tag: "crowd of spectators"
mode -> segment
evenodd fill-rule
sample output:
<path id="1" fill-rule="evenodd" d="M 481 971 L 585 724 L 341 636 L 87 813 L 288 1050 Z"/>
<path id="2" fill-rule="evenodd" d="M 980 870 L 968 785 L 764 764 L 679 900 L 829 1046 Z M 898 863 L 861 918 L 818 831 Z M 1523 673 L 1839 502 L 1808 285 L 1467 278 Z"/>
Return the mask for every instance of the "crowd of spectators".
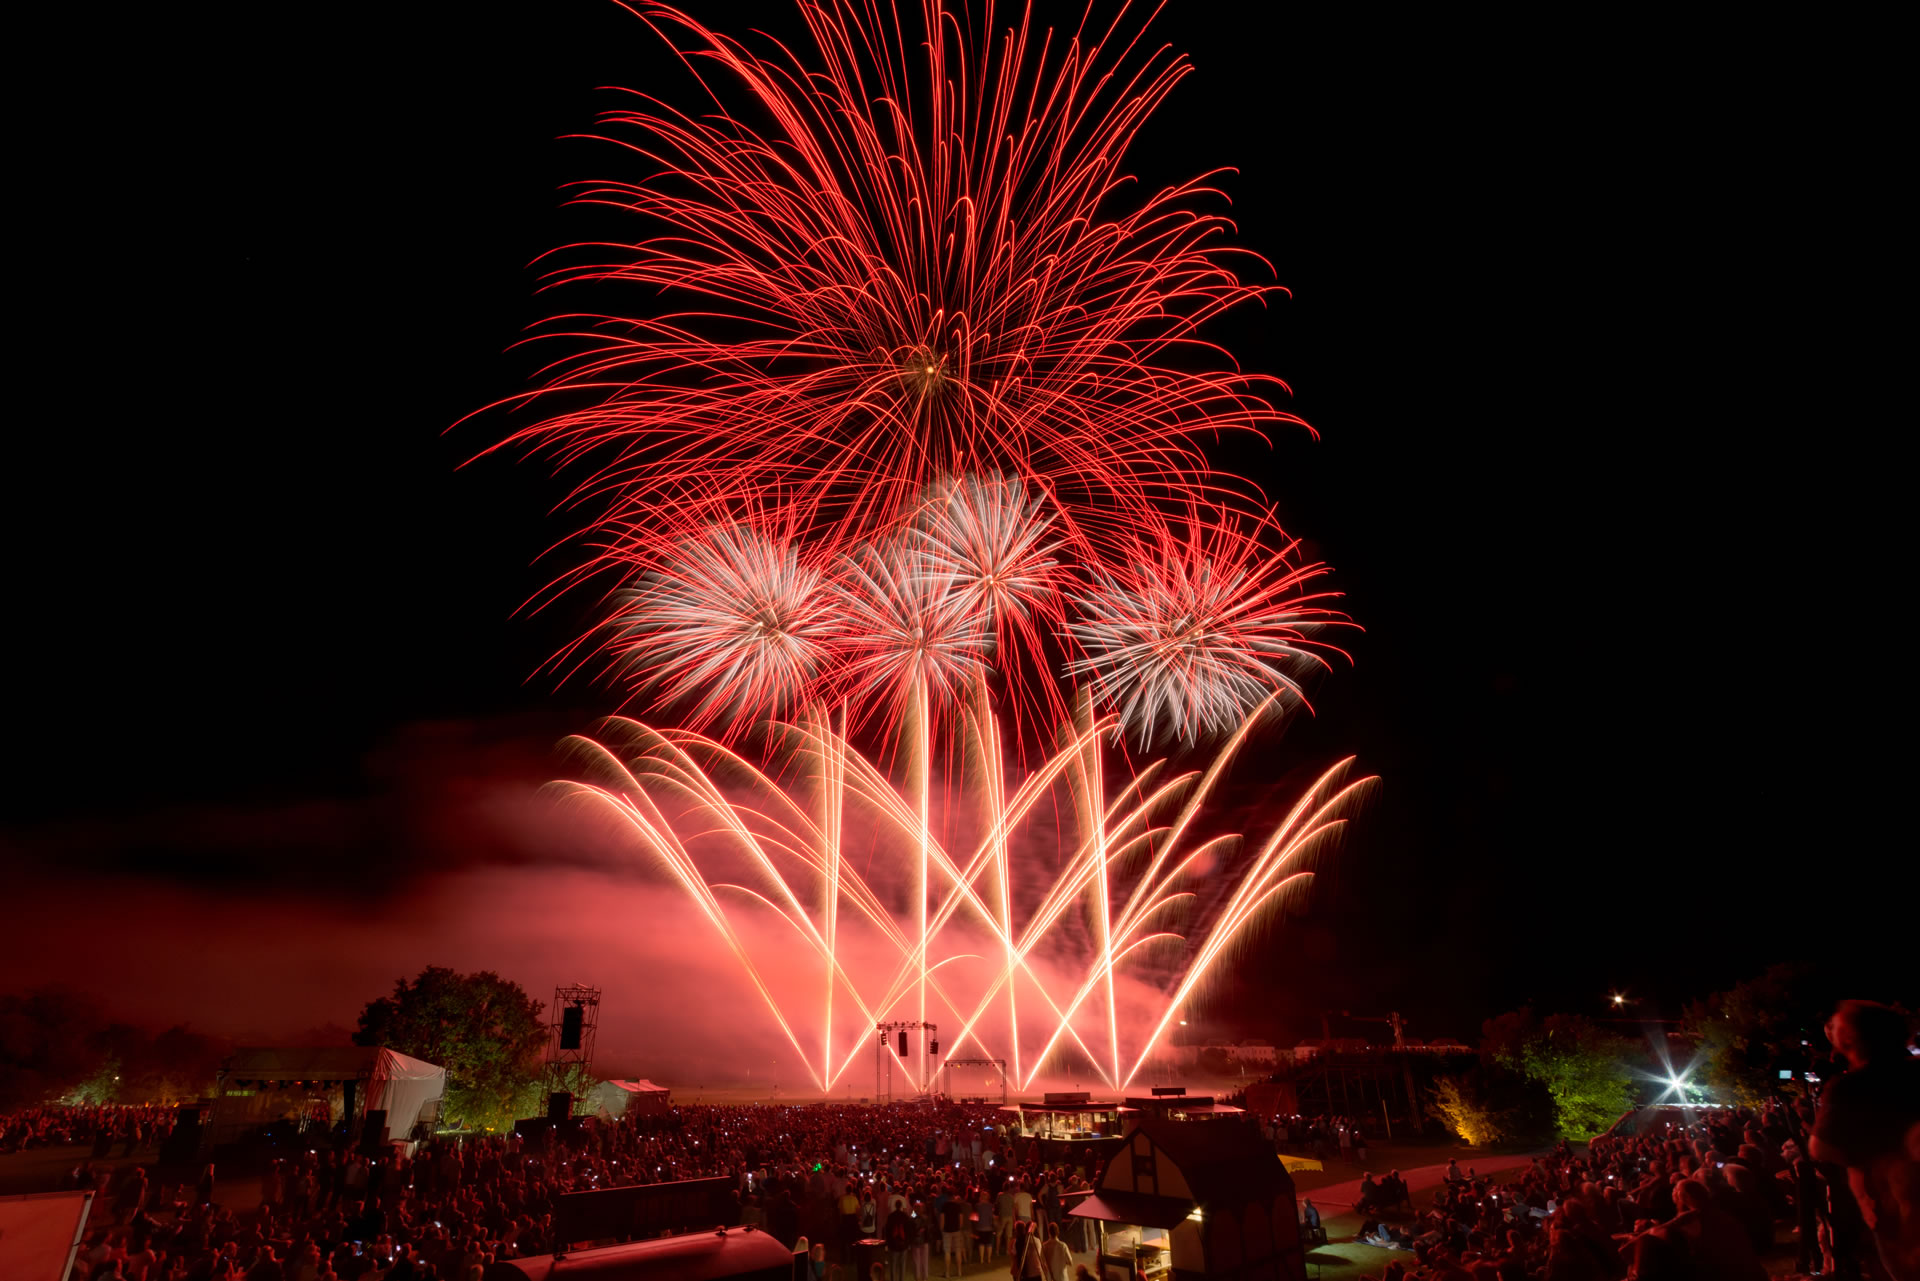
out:
<path id="1" fill-rule="evenodd" d="M 1364 1164 L 1368 1158 L 1368 1138 L 1358 1119 L 1344 1115 L 1313 1117 L 1300 1114 L 1267 1118 L 1262 1123 L 1267 1138 L 1283 1151 L 1312 1157 L 1323 1162 L 1333 1159 Z"/>
<path id="2" fill-rule="evenodd" d="M 90 1144 L 96 1157 L 105 1157 L 116 1143 L 121 1146 L 123 1157 L 136 1149 L 160 1144 L 171 1133 L 177 1111 L 173 1106 L 149 1105 L 105 1105 L 97 1106 L 46 1106 L 26 1108 L 0 1115 L 0 1155 L 37 1148 Z"/>
<path id="3" fill-rule="evenodd" d="M 1829 1029 L 1850 1070 L 1832 1081 L 1818 1105 L 1807 1097 L 1778 1100 L 1758 1108 L 1664 1108 L 1636 1114 L 1642 1125 L 1595 1139 L 1582 1152 L 1563 1143 L 1510 1176 L 1484 1177 L 1451 1161 L 1429 1207 L 1399 1219 L 1381 1212 L 1406 1188 L 1366 1176 L 1357 1208 L 1367 1217 L 1357 1239 L 1412 1255 L 1388 1265 L 1382 1281 L 1757 1281 L 1778 1241 L 1790 1241 L 1799 1276 L 1920 1278 L 1920 1179 L 1920 1062 L 1908 1056 L 1904 1024 L 1882 1008 L 1849 1001 Z"/>
<path id="4" fill-rule="evenodd" d="M 820 1281 L 852 1268 L 860 1240 L 881 1241 L 890 1281 L 959 1275 L 967 1265 L 998 1261 L 1017 1275 L 1070 1281 L 1074 1253 L 1091 1247 L 1083 1222 L 1064 1213 L 1067 1194 L 1085 1189 L 1097 1158 L 1091 1149 L 1043 1157 L 1039 1144 L 1010 1131 L 990 1108 L 946 1104 L 913 1110 L 848 1105 L 681 1107 L 665 1121 L 633 1124 L 587 1119 L 567 1138 L 484 1137 L 427 1144 L 414 1155 L 373 1156 L 324 1145 L 270 1162 L 255 1197 L 223 1197 L 212 1164 L 163 1184 L 141 1163 L 111 1164 L 85 1156 L 69 1171 L 67 1186 L 95 1188 L 99 1206 L 75 1275 L 88 1281 L 473 1281 L 490 1261 L 545 1252 L 553 1247 L 555 1197 L 566 1192 L 718 1176 L 732 1180 L 738 1218 L 813 1256 Z M 39 1108 L 36 1133 L 91 1133 L 85 1119 L 53 1117 Z"/>
<path id="5" fill-rule="evenodd" d="M 587 1121 L 561 1135 L 472 1137 L 369 1158 L 342 1141 L 284 1153 L 248 1179 L 246 1196 L 223 1195 L 212 1164 L 168 1172 L 145 1156 L 166 1138 L 167 1109 L 38 1107 L 0 1117 L 0 1149 L 81 1145 L 66 1185 L 97 1190 L 96 1210 L 74 1276 L 87 1281 L 475 1281 L 490 1261 L 548 1252 L 555 1244 L 555 1198 L 569 1192 L 720 1176 L 730 1183 L 728 1218 L 756 1226 L 808 1257 L 812 1281 L 871 1281 L 857 1265 L 877 1247 L 886 1281 L 926 1281 L 994 1263 L 1016 1281 L 1073 1281 L 1091 1244 L 1087 1222 L 1065 1212 L 1098 1172 L 1099 1153 L 1036 1141 L 1008 1128 L 995 1108 L 944 1103 L 911 1109 L 845 1105 L 680 1107 L 667 1117 L 637 1122 Z M 1915 1170 L 1920 1170 L 1919 1062 L 1907 1056 L 1904 1027 L 1861 1006 L 1837 1018 L 1833 1041 L 1849 1064 L 1820 1100 L 1784 1099 L 1759 1108 L 1672 1109 L 1578 1149 L 1565 1143 L 1493 1177 L 1451 1161 L 1434 1195 L 1415 1198 L 1398 1170 L 1360 1182 L 1361 1240 L 1406 1253 L 1386 1267 L 1385 1281 L 1757 1281 L 1776 1241 L 1793 1241 L 1801 1274 L 1920 1278 Z M 1268 1119 L 1267 1134 L 1284 1150 L 1365 1160 L 1365 1137 L 1349 1118 Z M 1317 1239 L 1319 1210 L 1302 1198 L 1303 1239 Z"/>

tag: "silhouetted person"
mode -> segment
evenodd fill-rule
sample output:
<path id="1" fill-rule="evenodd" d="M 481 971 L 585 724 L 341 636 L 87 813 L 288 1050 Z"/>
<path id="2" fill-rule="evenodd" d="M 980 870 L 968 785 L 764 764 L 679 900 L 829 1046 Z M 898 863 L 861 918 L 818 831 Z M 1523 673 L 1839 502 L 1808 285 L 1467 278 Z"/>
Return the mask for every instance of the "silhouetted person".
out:
<path id="1" fill-rule="evenodd" d="M 912 1242 L 912 1224 L 905 1208 L 895 1208 L 888 1215 L 881 1235 L 887 1250 L 888 1275 L 891 1281 L 905 1281 L 907 1252 Z"/>
<path id="2" fill-rule="evenodd" d="M 1842 1001 L 1827 1026 L 1827 1036 L 1850 1069 L 1826 1084 L 1809 1148 L 1815 1160 L 1845 1167 L 1849 1186 L 1889 1273 L 1898 1281 L 1920 1279 L 1920 1135 L 1920 1063 L 1906 1051 L 1912 1033 L 1905 1013 L 1870 1001 Z"/>

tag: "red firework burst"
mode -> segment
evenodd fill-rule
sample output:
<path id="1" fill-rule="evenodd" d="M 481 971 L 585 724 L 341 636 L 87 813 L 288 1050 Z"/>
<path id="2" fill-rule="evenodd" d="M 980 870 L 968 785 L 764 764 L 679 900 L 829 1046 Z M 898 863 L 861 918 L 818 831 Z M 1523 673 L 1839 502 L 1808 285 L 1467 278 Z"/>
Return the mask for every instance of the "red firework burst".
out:
<path id="1" fill-rule="evenodd" d="M 1075 516 L 1069 532 L 1093 538 L 1154 525 L 1161 510 L 1238 483 L 1210 472 L 1195 437 L 1300 420 L 1264 398 L 1279 380 L 1244 374 L 1196 332 L 1206 319 L 1274 288 L 1241 281 L 1225 218 L 1199 208 L 1215 195 L 1204 176 L 1114 212 L 1125 153 L 1143 123 L 1191 67 L 1165 50 L 1138 57 L 1139 32 L 1081 26 L 1068 40 L 1033 30 L 1029 11 L 998 37 L 970 40 L 968 15 L 922 0 L 918 31 L 899 30 L 898 11 L 850 0 L 799 6 L 815 47 L 811 58 L 778 47 L 763 55 L 664 5 L 633 7 L 704 78 L 718 110 L 696 117 L 643 94 L 604 118 L 611 137 L 647 159 L 650 174 L 581 185 L 577 199 L 630 211 L 661 231 L 634 244 L 575 246 L 547 281 L 621 281 L 680 300 L 684 310 L 657 316 L 572 315 L 549 335 L 571 342 L 530 397 L 557 396 L 577 405 L 511 437 L 581 469 L 576 498 L 594 503 L 601 534 L 669 521 L 680 528 L 732 517 L 742 501 L 778 491 L 803 518 L 803 528 L 843 548 L 892 526 L 938 476 L 994 470 L 1029 482 Z"/>
<path id="2" fill-rule="evenodd" d="M 1304 666 L 1325 665 L 1325 654 L 1343 652 L 1313 637 L 1327 625 L 1352 625 L 1345 615 L 1322 604 L 1340 593 L 1306 590 L 1329 569 L 1323 564 L 1291 564 L 1298 543 L 1288 543 L 1277 556 L 1257 539 L 1225 522 L 1202 518 L 1191 522 L 1186 536 L 1140 546 L 1138 556 L 1118 570 L 1092 569 L 1092 587 L 1074 596 L 1070 632 L 1081 653 L 1066 666 L 1068 676 L 1086 679 L 1097 701 L 1119 712 L 1124 729 L 1143 747 L 1172 738 L 1189 743 L 1228 730 L 1277 690 L 1305 699 L 1297 677 Z"/>

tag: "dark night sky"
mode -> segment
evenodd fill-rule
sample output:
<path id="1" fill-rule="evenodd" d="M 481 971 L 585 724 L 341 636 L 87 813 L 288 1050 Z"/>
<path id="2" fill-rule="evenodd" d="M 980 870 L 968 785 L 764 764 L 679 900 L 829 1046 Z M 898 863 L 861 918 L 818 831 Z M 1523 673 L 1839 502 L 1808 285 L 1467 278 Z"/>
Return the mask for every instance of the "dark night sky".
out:
<path id="1" fill-rule="evenodd" d="M 1826 46 L 1773 33 L 1530 28 L 1374 18 L 1348 26 L 1185 4 L 1154 28 L 1199 66 L 1140 142 L 1132 168 L 1151 181 L 1225 165 L 1242 238 L 1294 293 L 1217 331 L 1248 368 L 1283 375 L 1319 433 L 1222 451 L 1334 565 L 1366 634 L 1318 696 L 1320 714 L 1250 756 L 1240 800 L 1346 752 L 1387 782 L 1301 918 L 1259 946 L 1215 1012 L 1247 1032 L 1307 1033 L 1322 1007 L 1409 1011 L 1416 1035 L 1472 1036 L 1481 1017 L 1525 1000 L 1580 1010 L 1619 984 L 1662 1006 L 1802 954 L 1860 955 L 1863 995 L 1900 996 L 1888 933 L 1914 886 L 1882 809 L 1903 752 L 1906 695 L 1881 689 L 1901 660 L 1879 623 L 1912 575 L 1884 563 L 1896 536 L 1876 524 L 1911 408 L 1874 399 L 1894 341 L 1876 328 L 1890 239 L 1888 179 L 1862 157 L 1879 106 L 1868 77 L 1824 79 Z M 604 0 L 519 5 L 309 10 L 125 30 L 129 76 L 102 78 L 45 133 L 48 358 L 71 370 L 15 460 L 15 778 L 0 831 L 24 882 L 73 914 L 0 946 L 9 984 L 64 979 L 110 993 L 160 951 L 179 1007 L 216 1026 L 226 969 L 190 957 L 238 930 L 304 957 L 355 914 L 417 923 L 407 949 L 354 936 L 351 972 L 385 977 L 436 959 L 434 924 L 464 918 L 435 888 L 460 869 L 548 858 L 520 803 L 556 767 L 550 744 L 610 707 L 606 691 L 532 675 L 581 615 L 513 616 L 547 571 L 530 562 L 567 529 L 539 464 L 456 466 L 492 438 L 486 424 L 441 434 L 461 414 L 521 386 L 530 358 L 502 349 L 549 305 L 531 296 L 533 256 L 585 233 L 557 188 L 630 162 L 563 134 L 588 128 L 609 84 L 656 85 L 672 71 L 644 27 Z M 363 998 L 318 984 L 281 991 L 286 1028 L 348 1020 Z M 783 7 L 690 4 L 722 29 L 792 25 Z M 262 995 L 230 1024 L 273 1029 Z"/>

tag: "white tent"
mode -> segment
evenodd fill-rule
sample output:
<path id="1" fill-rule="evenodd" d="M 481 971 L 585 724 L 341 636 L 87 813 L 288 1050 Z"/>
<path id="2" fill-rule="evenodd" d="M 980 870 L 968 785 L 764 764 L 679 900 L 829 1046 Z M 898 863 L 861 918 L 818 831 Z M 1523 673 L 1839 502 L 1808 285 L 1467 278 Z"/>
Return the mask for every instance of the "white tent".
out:
<path id="1" fill-rule="evenodd" d="M 670 1090 L 646 1080 L 610 1080 L 599 1083 L 590 1096 L 590 1104 L 594 1114 L 617 1119 L 626 1116 L 646 1116 L 663 1115 L 670 1109 Z"/>
<path id="2" fill-rule="evenodd" d="M 408 1136 L 425 1112 L 428 1120 L 439 1120 L 439 1104 L 445 1093 L 447 1069 L 383 1048 L 368 1091 L 367 1108 L 387 1111 L 388 1134 L 399 1139 Z"/>

